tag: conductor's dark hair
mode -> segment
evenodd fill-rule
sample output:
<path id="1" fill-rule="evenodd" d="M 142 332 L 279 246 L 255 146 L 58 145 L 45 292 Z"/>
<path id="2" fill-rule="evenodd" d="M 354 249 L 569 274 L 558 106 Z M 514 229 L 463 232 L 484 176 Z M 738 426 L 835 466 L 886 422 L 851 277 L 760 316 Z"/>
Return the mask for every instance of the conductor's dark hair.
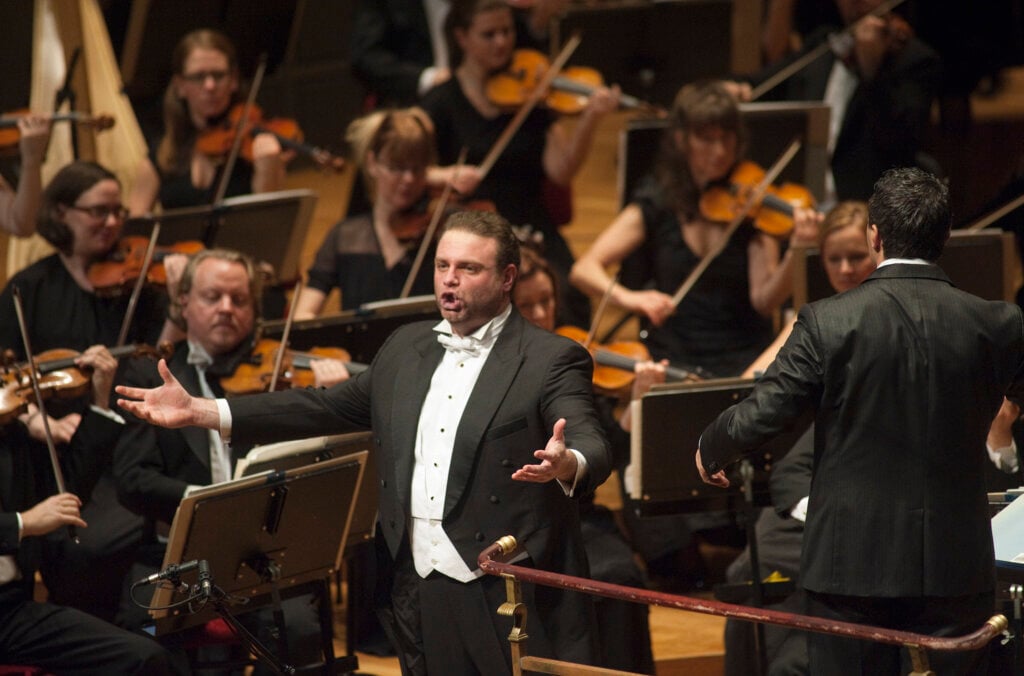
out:
<path id="1" fill-rule="evenodd" d="M 949 236 L 952 218 L 948 188 L 944 181 L 929 173 L 917 168 L 899 168 L 886 171 L 876 182 L 868 206 L 870 223 L 877 226 L 886 258 L 918 258 L 933 262 L 939 257 Z"/>

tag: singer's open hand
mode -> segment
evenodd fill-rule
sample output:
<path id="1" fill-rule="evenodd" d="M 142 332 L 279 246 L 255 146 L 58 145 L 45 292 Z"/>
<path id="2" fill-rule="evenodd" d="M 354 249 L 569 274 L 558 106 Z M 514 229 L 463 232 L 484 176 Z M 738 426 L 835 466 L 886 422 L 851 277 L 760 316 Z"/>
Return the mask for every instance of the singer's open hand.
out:
<path id="1" fill-rule="evenodd" d="M 160 359 L 156 367 L 164 383 L 157 388 L 147 389 L 120 385 L 116 387 L 116 392 L 124 398 L 118 399 L 118 405 L 139 418 L 161 427 L 176 428 L 192 425 L 216 429 L 219 425 L 219 415 L 215 401 L 193 397 L 183 388 L 170 371 L 164 359 Z"/>
<path id="2" fill-rule="evenodd" d="M 564 431 L 567 422 L 563 417 L 555 423 L 552 436 L 544 449 L 535 451 L 534 456 L 542 462 L 526 465 L 512 474 L 512 478 L 516 480 L 544 483 L 556 479 L 571 483 L 575 479 L 577 468 L 577 459 L 574 453 L 566 448 L 564 440 Z"/>

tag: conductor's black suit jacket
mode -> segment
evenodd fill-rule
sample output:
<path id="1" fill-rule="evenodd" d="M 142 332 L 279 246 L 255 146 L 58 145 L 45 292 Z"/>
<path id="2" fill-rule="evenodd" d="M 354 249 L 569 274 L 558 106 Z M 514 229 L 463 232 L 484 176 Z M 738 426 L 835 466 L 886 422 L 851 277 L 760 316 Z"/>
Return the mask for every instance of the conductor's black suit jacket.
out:
<path id="1" fill-rule="evenodd" d="M 589 464 L 586 476 L 574 495 L 586 494 L 606 479 L 610 471 L 610 454 L 592 403 L 592 359 L 578 344 L 530 325 L 514 308 L 482 369 L 458 426 L 445 497 L 443 528 L 471 570 L 476 569 L 479 552 L 505 534 L 513 534 L 538 568 L 576 574 L 587 572 L 579 529 L 577 506 L 554 481 L 542 484 L 511 480 L 511 474 L 523 465 L 537 463 L 532 452 L 545 447 L 557 419 L 566 418 L 566 445 L 582 453 Z M 417 428 L 421 409 L 434 372 L 444 352 L 429 321 L 400 327 L 386 342 L 367 371 L 333 388 L 294 390 L 255 397 L 231 399 L 232 443 L 260 443 L 372 428 L 377 457 L 380 524 L 392 557 L 396 557 L 405 532 L 410 509 L 410 492 Z"/>
<path id="2" fill-rule="evenodd" d="M 984 478 L 986 433 L 1005 393 L 1018 398 L 1024 385 L 1020 368 L 1024 359 L 1024 320 L 1018 306 L 984 300 L 956 289 L 937 266 L 898 264 L 881 267 L 856 289 L 802 308 L 792 335 L 748 398 L 723 413 L 703 434 L 700 454 L 709 472 L 779 433 L 805 409 L 816 409 L 814 466 L 801 566 L 803 587 L 816 592 L 874 597 L 960 596 L 994 589 L 994 557 Z"/>

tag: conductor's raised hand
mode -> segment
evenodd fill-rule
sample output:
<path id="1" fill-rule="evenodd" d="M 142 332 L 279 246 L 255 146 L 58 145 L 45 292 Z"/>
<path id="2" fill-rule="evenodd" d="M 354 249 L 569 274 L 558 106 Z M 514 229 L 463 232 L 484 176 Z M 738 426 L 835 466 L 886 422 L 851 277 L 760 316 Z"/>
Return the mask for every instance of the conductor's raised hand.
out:
<path id="1" fill-rule="evenodd" d="M 571 483 L 575 478 L 577 470 L 577 459 L 574 453 L 565 447 L 564 432 L 566 421 L 563 417 L 555 423 L 552 436 L 544 449 L 535 451 L 533 456 L 542 462 L 538 464 L 526 465 L 512 474 L 512 478 L 516 480 L 544 483 L 556 479 Z"/>
<path id="2" fill-rule="evenodd" d="M 115 390 L 122 398 L 118 399 L 118 405 L 139 418 L 162 427 L 175 428 L 193 425 L 215 428 L 219 419 L 214 401 L 193 397 L 183 388 L 170 371 L 164 359 L 160 359 L 156 367 L 164 383 L 156 388 L 148 389 L 118 385 Z M 213 410 L 213 419 L 208 419 L 210 405 Z"/>

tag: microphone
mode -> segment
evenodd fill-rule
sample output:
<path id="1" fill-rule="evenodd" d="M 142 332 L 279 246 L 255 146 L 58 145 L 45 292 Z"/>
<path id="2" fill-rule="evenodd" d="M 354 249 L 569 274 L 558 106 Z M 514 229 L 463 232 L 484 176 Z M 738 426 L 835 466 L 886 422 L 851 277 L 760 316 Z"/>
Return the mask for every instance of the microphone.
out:
<path id="1" fill-rule="evenodd" d="M 167 579 L 173 579 L 178 577 L 183 573 L 199 568 L 202 564 L 206 564 L 206 561 L 193 560 L 179 564 L 172 564 L 160 572 L 151 575 L 136 582 L 135 585 L 150 584 Z M 209 574 L 207 564 L 207 575 Z"/>
<path id="2" fill-rule="evenodd" d="M 198 560 L 198 579 L 200 587 L 200 591 L 203 596 L 207 598 L 211 595 L 211 574 L 209 565 L 207 560 Z"/>

